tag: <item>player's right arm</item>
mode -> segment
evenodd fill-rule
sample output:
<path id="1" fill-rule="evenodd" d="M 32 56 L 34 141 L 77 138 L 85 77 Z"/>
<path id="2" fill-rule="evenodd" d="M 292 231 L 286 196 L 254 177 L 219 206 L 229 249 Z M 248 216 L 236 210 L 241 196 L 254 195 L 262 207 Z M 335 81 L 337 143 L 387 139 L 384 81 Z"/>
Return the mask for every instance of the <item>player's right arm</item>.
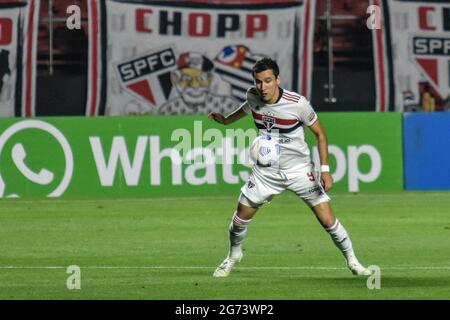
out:
<path id="1" fill-rule="evenodd" d="M 242 106 L 230 114 L 226 117 L 220 113 L 212 112 L 208 115 L 208 118 L 213 120 L 221 124 L 227 125 L 235 122 L 246 116 L 247 114 L 244 110 Z"/>
<path id="2" fill-rule="evenodd" d="M 220 113 L 212 112 L 208 115 L 208 118 L 213 120 L 221 124 L 227 125 L 235 122 L 246 116 L 246 115 L 251 113 L 250 101 L 254 101 L 252 100 L 256 98 L 254 96 L 258 94 L 254 88 L 248 88 L 246 95 L 246 101 L 237 109 L 226 117 Z"/>

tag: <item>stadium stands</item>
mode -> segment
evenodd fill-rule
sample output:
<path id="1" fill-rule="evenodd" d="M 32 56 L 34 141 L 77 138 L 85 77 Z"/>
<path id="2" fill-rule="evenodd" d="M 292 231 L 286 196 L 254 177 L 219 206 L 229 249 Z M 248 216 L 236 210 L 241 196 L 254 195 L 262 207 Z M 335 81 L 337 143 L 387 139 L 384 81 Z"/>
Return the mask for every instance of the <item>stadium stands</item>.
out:
<path id="1" fill-rule="evenodd" d="M 41 1 L 39 34 L 38 63 L 42 66 L 46 66 L 50 63 L 49 58 L 52 49 L 53 59 L 52 64 L 57 66 L 59 65 L 71 67 L 72 65 L 78 66 L 86 64 L 87 42 L 87 34 L 86 30 L 87 14 L 87 8 L 86 1 L 72 0 L 64 0 L 52 1 L 53 25 L 53 34 L 50 35 L 49 0 Z M 65 12 L 69 6 L 74 4 L 79 6 L 81 10 L 82 20 L 82 30 L 68 30 L 66 27 L 66 19 L 70 15 Z"/>
<path id="2" fill-rule="evenodd" d="M 374 83 L 371 32 L 365 27 L 367 16 L 366 11 L 370 0 L 353 1 L 347 0 L 331 0 L 332 32 L 328 35 L 326 27 L 326 16 L 327 0 L 317 0 L 316 21 L 314 40 L 314 64 L 312 101 L 318 110 L 327 111 L 373 110 L 374 96 L 366 94 L 375 90 L 367 90 L 367 86 L 372 87 Z M 84 104 L 82 99 L 85 95 L 86 80 L 83 76 L 86 70 L 87 52 L 87 0 L 53 0 L 53 43 L 51 42 L 48 6 L 51 0 L 41 0 L 38 58 L 39 74 L 43 91 L 39 91 L 37 107 L 39 114 L 51 115 L 55 114 L 84 114 Z M 329 83 L 328 72 L 328 36 L 332 37 L 333 53 L 331 62 L 333 66 L 335 78 L 333 82 L 339 84 L 335 88 L 336 103 L 326 103 L 327 93 L 326 87 Z M 69 15 L 66 12 L 67 7 L 73 4 L 80 5 L 82 17 L 82 30 L 68 30 L 65 26 L 65 21 Z M 46 90 L 47 84 L 57 85 L 61 83 L 74 83 L 80 81 L 76 90 L 67 92 L 63 87 L 58 92 L 73 93 L 73 97 L 69 99 L 62 97 L 56 100 L 52 95 L 55 90 Z M 57 104 L 65 103 L 66 107 L 63 111 L 60 107 L 52 107 L 41 105 L 49 98 Z M 230 3 L 259 3 L 267 0 L 226 0 Z M 53 77 L 66 77 L 73 78 L 58 81 Z M 52 67 L 53 79 L 50 79 L 50 72 L 49 63 Z M 202 0 L 189 0 L 195 3 Z M 224 0 L 213 0 L 218 3 Z"/>
<path id="3" fill-rule="evenodd" d="M 363 68 L 370 69 L 372 63 L 371 36 L 370 31 L 365 27 L 367 16 L 366 10 L 369 5 L 369 0 L 361 1 L 335 0 L 331 2 L 332 28 L 331 36 L 333 40 L 333 54 L 334 58 L 333 62 L 337 65 L 356 68 Z M 326 1 L 320 0 L 317 2 L 316 21 L 315 50 L 315 56 L 317 65 L 326 65 L 327 49 L 326 14 Z"/>

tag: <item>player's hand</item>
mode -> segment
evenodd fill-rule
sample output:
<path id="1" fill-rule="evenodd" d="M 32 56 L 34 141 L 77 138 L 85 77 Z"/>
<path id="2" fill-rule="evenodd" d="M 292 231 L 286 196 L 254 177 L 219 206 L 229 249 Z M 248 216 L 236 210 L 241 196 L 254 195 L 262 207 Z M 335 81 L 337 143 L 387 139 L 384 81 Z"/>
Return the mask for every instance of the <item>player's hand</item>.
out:
<path id="1" fill-rule="evenodd" d="M 321 181 L 323 188 L 324 186 L 325 191 L 327 191 L 331 189 L 333 185 L 333 179 L 330 173 L 328 172 L 322 172 L 321 175 Z"/>
<path id="2" fill-rule="evenodd" d="M 221 124 L 226 124 L 225 122 L 225 118 L 222 114 L 214 112 L 212 112 L 208 114 L 208 118 L 213 120 Z"/>

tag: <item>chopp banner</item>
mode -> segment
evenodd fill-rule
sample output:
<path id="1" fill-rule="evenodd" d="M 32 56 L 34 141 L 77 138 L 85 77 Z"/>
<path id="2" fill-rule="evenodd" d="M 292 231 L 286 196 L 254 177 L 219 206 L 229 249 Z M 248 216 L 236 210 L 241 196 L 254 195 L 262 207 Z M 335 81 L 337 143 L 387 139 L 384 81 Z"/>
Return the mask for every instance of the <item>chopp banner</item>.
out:
<path id="1" fill-rule="evenodd" d="M 258 133 L 249 117 L 227 127 L 218 125 L 205 117 L 191 116 L 168 117 L 156 116 L 152 117 L 118 117 L 96 118 L 75 117 L 65 118 L 39 118 L 27 120 L 7 119 L 0 120 L 0 197 L 144 197 L 155 196 L 236 194 L 247 180 L 250 169 L 248 158 L 248 147 Z M 336 182 L 334 190 L 364 191 L 369 190 L 402 190 L 402 178 L 401 118 L 399 114 L 344 114 L 335 113 L 320 115 L 329 133 L 331 169 Z M 313 147 L 313 154 L 318 151 Z"/>
<path id="2" fill-rule="evenodd" d="M 35 89 L 36 55 L 39 10 L 40 4 L 40 0 L 29 0 L 24 2 L 18 2 L 0 3 L 0 117 L 31 116 L 35 115 L 35 99 L 34 95 Z"/>
<path id="3" fill-rule="evenodd" d="M 247 89 L 254 85 L 251 70 L 255 62 L 263 56 L 275 58 L 279 62 L 283 87 L 309 96 L 311 80 L 313 31 L 316 0 L 294 0 L 281 3 L 265 1 L 239 4 L 234 1 L 195 2 L 177 1 L 153 1 L 89 0 L 89 58 L 87 115 L 157 114 L 161 115 L 204 114 L 214 111 L 223 113 L 232 111 L 244 101 Z"/>
<path id="4" fill-rule="evenodd" d="M 380 29 L 373 29 L 374 56 L 377 94 L 377 111 L 411 111 L 422 110 L 429 111 L 450 109 L 450 2 L 445 0 L 371 0 L 371 4 L 379 5 L 383 9 L 382 20 L 383 24 Z"/>

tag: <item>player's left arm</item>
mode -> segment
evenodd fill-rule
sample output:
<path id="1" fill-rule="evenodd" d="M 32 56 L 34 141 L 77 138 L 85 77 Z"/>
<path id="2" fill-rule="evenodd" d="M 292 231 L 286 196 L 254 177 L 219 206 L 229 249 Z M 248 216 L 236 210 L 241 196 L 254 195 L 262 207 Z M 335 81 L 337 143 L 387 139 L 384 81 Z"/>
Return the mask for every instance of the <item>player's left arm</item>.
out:
<path id="1" fill-rule="evenodd" d="M 328 160 L 328 142 L 326 132 L 318 118 L 309 128 L 314 134 L 316 138 L 320 161 L 321 165 L 329 165 Z M 333 180 L 330 172 L 321 172 L 321 182 L 326 192 L 333 186 Z"/>

